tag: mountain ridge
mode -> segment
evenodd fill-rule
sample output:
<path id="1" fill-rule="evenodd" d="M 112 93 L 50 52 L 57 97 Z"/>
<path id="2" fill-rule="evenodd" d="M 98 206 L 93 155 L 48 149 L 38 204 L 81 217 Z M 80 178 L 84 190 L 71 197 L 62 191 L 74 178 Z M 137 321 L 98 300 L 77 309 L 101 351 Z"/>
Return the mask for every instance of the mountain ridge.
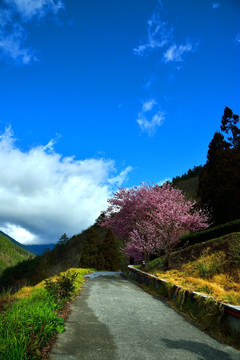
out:
<path id="1" fill-rule="evenodd" d="M 35 255 L 39 255 L 43 254 L 46 250 L 47 249 L 52 250 L 55 245 L 55 243 L 45 244 L 32 244 L 28 245 L 22 244 L 14 239 L 12 237 L 0 230 L 0 234 L 7 237 L 10 240 L 16 245 L 22 248 Z"/>

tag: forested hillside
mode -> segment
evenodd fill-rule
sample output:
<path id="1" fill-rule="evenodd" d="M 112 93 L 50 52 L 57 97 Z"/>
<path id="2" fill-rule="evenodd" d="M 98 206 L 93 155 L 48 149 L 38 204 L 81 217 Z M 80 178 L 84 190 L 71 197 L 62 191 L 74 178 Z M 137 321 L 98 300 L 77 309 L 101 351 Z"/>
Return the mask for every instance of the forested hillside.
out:
<path id="1" fill-rule="evenodd" d="M 195 176 L 184 180 L 180 180 L 176 183 L 173 186 L 183 191 L 187 198 L 191 200 L 198 200 L 198 192 L 199 180 L 199 176 Z"/>
<path id="2" fill-rule="evenodd" d="M 34 255 L 30 253 L 26 250 L 13 243 L 9 238 L 1 233 L 0 234 L 0 275 L 6 268 L 14 266 L 21 261 L 33 258 Z"/>
<path id="3" fill-rule="evenodd" d="M 58 242 L 52 250 L 48 250 L 42 255 L 37 256 L 33 258 L 24 258 L 22 262 L 13 265 L 5 270 L 0 278 L 0 290 L 10 287 L 13 288 L 26 284 L 34 285 L 46 278 L 67 270 L 73 267 L 90 267 L 101 270 L 118 270 L 126 264 L 126 259 L 120 250 L 120 244 L 112 232 L 100 226 L 97 223 L 92 226 L 81 233 L 69 238 L 64 233 L 60 238 Z"/>

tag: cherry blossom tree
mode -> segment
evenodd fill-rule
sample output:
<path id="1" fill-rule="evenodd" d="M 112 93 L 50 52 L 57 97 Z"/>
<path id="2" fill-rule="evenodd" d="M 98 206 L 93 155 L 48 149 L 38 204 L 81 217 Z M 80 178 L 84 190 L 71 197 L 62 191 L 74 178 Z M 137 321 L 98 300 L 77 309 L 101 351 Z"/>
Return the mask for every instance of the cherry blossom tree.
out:
<path id="1" fill-rule="evenodd" d="M 175 189 L 169 184 L 164 184 L 163 186 L 142 184 L 141 186 L 129 189 L 119 189 L 119 191 L 114 193 L 113 198 L 109 200 L 109 208 L 104 212 L 105 216 L 102 225 L 113 229 L 117 235 L 121 238 L 124 243 L 124 250 L 127 255 L 139 261 L 143 256 L 146 261 L 149 260 L 150 254 L 156 254 L 165 253 L 165 266 L 168 267 L 170 253 L 180 241 L 180 237 L 187 232 L 192 232 L 204 229 L 208 227 L 208 217 L 206 213 L 200 210 L 195 210 L 195 203 L 186 200 L 181 190 Z"/>

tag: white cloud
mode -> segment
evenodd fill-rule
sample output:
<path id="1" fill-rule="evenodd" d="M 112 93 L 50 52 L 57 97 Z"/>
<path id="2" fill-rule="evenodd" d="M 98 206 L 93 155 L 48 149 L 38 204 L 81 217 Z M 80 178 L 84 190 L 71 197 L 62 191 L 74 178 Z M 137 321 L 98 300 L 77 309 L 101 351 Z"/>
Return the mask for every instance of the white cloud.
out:
<path id="1" fill-rule="evenodd" d="M 21 151 L 16 144 L 10 127 L 0 137 L 0 161 L 2 170 L 0 174 L 0 229 L 22 243 L 48 243 L 55 242 L 65 232 L 70 236 L 90 226 L 99 215 L 107 206 L 107 200 L 115 189 L 123 183 L 132 168 L 128 167 L 119 174 L 116 174 L 113 160 L 99 159 L 92 159 L 78 160 L 73 157 L 64 157 L 54 151 L 52 140 L 45 146 L 34 147 L 28 152 Z"/>
<path id="2" fill-rule="evenodd" d="M 175 62 L 183 61 L 182 57 L 184 53 L 192 52 L 193 50 L 192 44 L 188 42 L 184 45 L 180 45 L 178 46 L 175 44 L 171 45 L 169 49 L 165 52 L 163 57 L 165 63 L 172 61 L 177 61 Z"/>
<path id="3" fill-rule="evenodd" d="M 121 186 L 123 182 L 127 180 L 129 172 L 133 171 L 132 170 L 132 168 L 133 167 L 129 166 L 127 168 L 120 172 L 120 174 L 108 180 L 109 184 L 110 184 L 114 186 L 118 185 L 116 186 L 120 187 Z"/>
<path id="4" fill-rule="evenodd" d="M 137 120 L 136 120 L 142 131 L 147 132 L 149 136 L 152 136 L 155 132 L 157 127 L 161 126 L 165 118 L 165 114 L 161 111 L 160 110 L 157 102 L 155 99 L 151 99 L 146 101 L 142 104 L 142 110 L 138 114 Z"/>
<path id="5" fill-rule="evenodd" d="M 170 178 L 166 178 L 164 179 L 159 181 L 158 184 L 160 186 L 161 186 L 167 182 L 171 182 L 173 180 Z"/>
<path id="6" fill-rule="evenodd" d="M 15 25 L 10 33 L 2 32 L 0 30 L 0 50 L 3 57 L 9 58 L 13 60 L 15 64 L 21 64 L 25 65 L 38 60 L 33 50 L 29 48 L 25 48 L 23 45 L 26 37 L 24 29 L 19 25 Z"/>
<path id="7" fill-rule="evenodd" d="M 235 42 L 238 44 L 240 44 L 240 33 L 238 33 L 235 38 Z"/>
<path id="8" fill-rule="evenodd" d="M 14 225 L 15 224 L 6 223 L 5 226 L 1 227 L 1 231 L 10 236 L 14 239 L 18 239 L 21 243 L 21 240 L 23 240 L 24 244 L 36 244 L 38 240 L 36 236 L 25 229 L 21 227 Z"/>
<path id="9" fill-rule="evenodd" d="M 142 106 L 142 112 L 146 112 L 152 110 L 152 109 L 157 103 L 155 99 L 151 99 L 146 101 L 145 101 Z"/>
<path id="10" fill-rule="evenodd" d="M 14 64 L 21 65 L 26 65 L 38 60 L 36 53 L 33 49 L 24 45 L 27 38 L 25 30 L 23 26 L 26 21 L 35 21 L 50 14 L 56 15 L 60 9 L 64 8 L 62 0 L 4 0 L 4 4 L 0 5 L 0 56 L 7 61 L 11 60 Z M 16 15 L 20 15 L 19 21 L 16 21 Z"/>
<path id="11" fill-rule="evenodd" d="M 213 9 L 216 9 L 220 7 L 220 4 L 215 2 L 211 2 L 213 3 L 211 4 Z"/>
<path id="12" fill-rule="evenodd" d="M 154 10 L 151 19 L 146 23 L 148 24 L 147 37 L 147 41 L 144 43 L 133 49 L 134 54 L 142 56 L 155 49 L 162 49 L 163 52 L 164 50 L 163 59 L 165 63 L 172 61 L 183 61 L 182 57 L 184 53 L 194 52 L 198 45 L 197 41 L 194 45 L 188 41 L 184 44 L 178 45 L 177 46 L 174 40 L 174 27 L 169 25 L 168 22 L 162 20 L 162 16 L 164 13 L 164 2 L 159 0 L 157 5 Z M 145 87 L 148 88 L 152 85 L 150 80 Z M 217 3 L 212 3 L 215 8 L 221 5 Z"/>
<path id="13" fill-rule="evenodd" d="M 5 0 L 6 3 L 19 13 L 24 20 L 31 20 L 32 17 L 43 17 L 47 15 L 49 13 L 57 14 L 59 10 L 64 8 L 64 3 L 60 0 L 9 0 Z"/>
<path id="14" fill-rule="evenodd" d="M 171 37 L 172 29 L 167 29 L 167 23 L 163 22 L 158 15 L 154 12 L 151 19 L 147 21 L 148 27 L 148 31 L 147 41 L 144 43 L 133 49 L 134 54 L 139 55 L 144 55 L 146 51 L 150 51 L 155 49 L 164 47 L 168 42 Z"/>

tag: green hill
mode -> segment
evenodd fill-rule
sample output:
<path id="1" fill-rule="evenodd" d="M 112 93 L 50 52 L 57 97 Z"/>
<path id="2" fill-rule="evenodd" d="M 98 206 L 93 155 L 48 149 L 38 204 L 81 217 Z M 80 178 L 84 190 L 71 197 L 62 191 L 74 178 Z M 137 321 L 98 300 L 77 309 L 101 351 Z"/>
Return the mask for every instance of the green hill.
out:
<path id="1" fill-rule="evenodd" d="M 171 182 L 172 185 L 177 188 L 183 191 L 186 196 L 189 200 L 193 200 L 197 201 L 198 199 L 199 174 L 200 174 L 202 170 L 202 166 L 200 164 L 199 166 L 195 166 L 191 169 L 190 169 L 185 173 L 183 175 L 174 177 Z"/>
<path id="2" fill-rule="evenodd" d="M 3 233 L 0 233 L 0 275 L 6 268 L 14 266 L 18 263 L 24 260 L 26 260 L 34 256 L 34 255 L 14 243 L 10 240 L 8 236 L 3 235 Z"/>
<path id="3" fill-rule="evenodd" d="M 31 253 L 31 254 L 38 255 L 44 254 L 44 252 L 48 249 L 52 250 L 55 245 L 54 243 L 44 244 L 33 244 L 27 245 L 20 243 L 5 233 L 0 230 L 0 234 L 1 234 L 8 238 L 13 243 Z"/>

